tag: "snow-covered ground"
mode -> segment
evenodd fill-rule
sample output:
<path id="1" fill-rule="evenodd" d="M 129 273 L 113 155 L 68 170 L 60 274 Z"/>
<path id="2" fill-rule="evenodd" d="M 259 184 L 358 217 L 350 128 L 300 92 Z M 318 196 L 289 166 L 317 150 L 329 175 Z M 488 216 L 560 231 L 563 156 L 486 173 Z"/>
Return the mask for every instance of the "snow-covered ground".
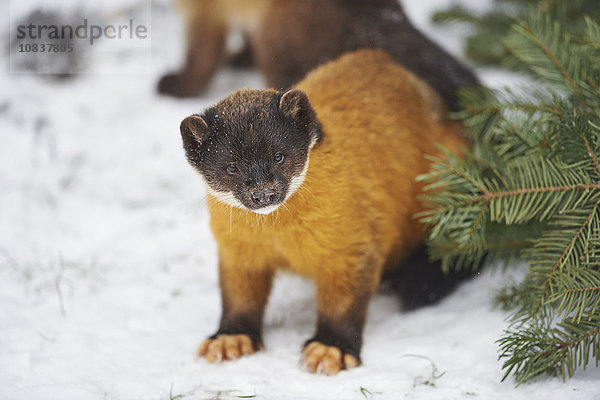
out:
<path id="1" fill-rule="evenodd" d="M 256 73 L 222 70 L 204 96 L 189 101 L 158 97 L 154 87 L 160 74 L 178 65 L 182 57 L 181 27 L 169 1 L 159 0 L 153 3 L 152 40 L 152 64 L 149 73 L 128 75 L 83 75 L 64 81 L 0 72 L 0 400 L 12 400 L 265 399 L 600 399 L 600 370 L 581 371 L 570 381 L 545 376 L 516 388 L 512 378 L 501 384 L 502 371 L 495 342 L 507 326 L 505 313 L 490 307 L 491 294 L 508 279 L 508 273 L 486 271 L 439 305 L 410 313 L 400 313 L 394 296 L 379 294 L 371 304 L 362 353 L 364 366 L 332 377 L 317 376 L 302 371 L 297 364 L 302 343 L 311 335 L 315 320 L 312 284 L 295 277 L 280 276 L 268 305 L 264 333 L 266 351 L 234 362 L 213 366 L 195 358 L 196 345 L 217 328 L 221 308 L 216 273 L 216 246 L 210 234 L 202 184 L 183 157 L 178 129 L 181 118 L 205 108 L 238 87 L 262 87 L 262 80 Z M 428 13 L 450 2 L 446 0 L 409 1 L 405 7 L 415 22 L 456 54 L 459 50 L 459 37 L 428 26 Z M 486 82 L 497 85 L 509 79 L 506 73 L 483 72 Z M 95 4 L 108 12 L 120 2 L 112 1 Z M 126 62 L 116 56 L 94 60 L 98 63 Z M 4 34 L 0 38 L 6 44 L 8 20 L 0 20 Z M 520 276 L 517 267 L 509 274 Z"/>

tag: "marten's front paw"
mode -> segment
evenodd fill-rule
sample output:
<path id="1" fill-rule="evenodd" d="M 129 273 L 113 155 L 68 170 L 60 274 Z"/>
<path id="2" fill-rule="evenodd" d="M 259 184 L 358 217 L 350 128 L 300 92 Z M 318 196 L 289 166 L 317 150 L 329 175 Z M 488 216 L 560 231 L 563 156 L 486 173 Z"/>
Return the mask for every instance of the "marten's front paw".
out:
<path id="1" fill-rule="evenodd" d="M 350 354 L 344 354 L 338 347 L 325 345 L 317 341 L 313 341 L 306 345 L 302 353 L 302 364 L 307 371 L 315 373 L 323 373 L 327 375 L 334 375 L 343 369 L 350 369 L 359 366 L 360 362 L 357 358 Z"/>
<path id="2" fill-rule="evenodd" d="M 244 355 L 252 354 L 260 348 L 260 346 L 254 344 L 252 340 L 248 335 L 242 334 L 228 335 L 230 334 L 220 334 L 215 337 L 206 339 L 199 347 L 198 351 L 198 355 L 205 358 L 207 362 L 212 363 L 228 360 L 234 360 L 239 358 Z"/>

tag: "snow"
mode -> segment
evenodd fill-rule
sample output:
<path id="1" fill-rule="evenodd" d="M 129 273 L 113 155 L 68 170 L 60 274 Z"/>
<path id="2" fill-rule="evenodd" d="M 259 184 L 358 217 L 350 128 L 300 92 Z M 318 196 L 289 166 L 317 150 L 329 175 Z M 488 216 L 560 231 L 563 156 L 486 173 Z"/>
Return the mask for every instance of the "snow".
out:
<path id="1" fill-rule="evenodd" d="M 202 184 L 185 160 L 177 127 L 185 116 L 201 110 L 239 87 L 261 88 L 264 82 L 255 72 L 221 71 L 205 95 L 197 99 L 179 100 L 157 96 L 154 88 L 160 74 L 177 66 L 182 57 L 181 28 L 170 1 L 161 0 L 153 2 L 152 39 L 152 65 L 149 73 L 132 75 L 92 74 L 65 81 L 0 72 L 0 400 L 33 400 L 234 399 L 252 396 L 257 399 L 500 399 L 600 399 L 599 369 L 588 368 L 566 382 L 547 375 L 516 388 L 511 377 L 501 384 L 502 371 L 495 342 L 507 326 L 506 313 L 491 308 L 490 297 L 511 276 L 521 276 L 524 268 L 516 266 L 508 272 L 488 271 L 465 285 L 438 306 L 402 314 L 393 295 L 379 294 L 372 302 L 364 335 L 363 366 L 331 378 L 302 372 L 298 364 L 302 343 L 312 334 L 315 319 L 312 284 L 287 274 L 278 278 L 267 309 L 264 332 L 265 351 L 237 361 L 213 366 L 195 358 L 195 347 L 216 329 L 221 310 L 216 271 L 216 245 L 210 234 Z M 450 2 L 445 0 L 405 2 L 410 18 L 439 41 L 449 37 L 447 47 L 458 54 L 459 36 L 428 26 L 427 13 Z M 496 85 L 513 78 L 496 71 L 483 71 L 484 80 Z M 115 56 L 95 59 L 97 63 L 125 62 Z M 101 3 L 107 12 L 120 3 L 113 1 Z"/>

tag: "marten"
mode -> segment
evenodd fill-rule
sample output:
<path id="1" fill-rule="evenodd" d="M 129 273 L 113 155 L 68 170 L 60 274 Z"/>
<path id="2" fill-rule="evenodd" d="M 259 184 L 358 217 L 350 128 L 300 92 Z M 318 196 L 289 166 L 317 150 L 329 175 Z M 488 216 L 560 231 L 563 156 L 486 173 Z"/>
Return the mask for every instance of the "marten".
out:
<path id="1" fill-rule="evenodd" d="M 218 331 L 200 345 L 199 354 L 209 362 L 234 359 L 262 348 L 261 329 L 264 310 L 276 270 L 282 269 L 307 277 L 315 282 L 318 319 L 315 335 L 305 343 L 302 353 L 303 364 L 308 371 L 332 374 L 359 365 L 363 330 L 369 301 L 379 285 L 383 273 L 395 269 L 424 243 L 426 230 L 414 216 L 427 208 L 420 198 L 424 186 L 414 178 L 431 169 L 425 155 L 441 155 L 438 144 L 459 156 L 467 145 L 460 124 L 449 119 L 443 103 L 429 86 L 380 50 L 359 50 L 320 66 L 290 90 L 238 90 L 205 111 L 185 118 L 180 127 L 187 160 L 205 178 L 210 225 L 218 246 L 222 315 Z"/>
<path id="2" fill-rule="evenodd" d="M 197 95 L 204 89 L 214 73 L 227 57 L 226 51 L 226 37 L 229 31 L 236 30 L 243 32 L 248 44 L 244 52 L 265 76 L 268 86 L 279 89 L 285 89 L 301 79 L 315 67 L 344 53 L 363 48 L 378 48 L 384 50 L 436 90 L 445 102 L 451 112 L 460 109 L 459 99 L 456 93 L 458 89 L 477 86 L 479 82 L 474 73 L 415 28 L 410 22 L 398 0 L 177 0 L 186 19 L 187 33 L 187 52 L 185 64 L 181 71 L 164 76 L 159 83 L 159 92 L 184 97 Z"/>

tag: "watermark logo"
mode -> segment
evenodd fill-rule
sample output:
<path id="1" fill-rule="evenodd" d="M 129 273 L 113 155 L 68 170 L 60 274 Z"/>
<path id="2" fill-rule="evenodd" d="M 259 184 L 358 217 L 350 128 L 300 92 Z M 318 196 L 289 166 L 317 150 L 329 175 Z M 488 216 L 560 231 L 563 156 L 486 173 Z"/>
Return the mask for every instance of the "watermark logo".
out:
<path id="1" fill-rule="evenodd" d="M 43 41 L 84 39 L 89 40 L 91 46 L 101 38 L 112 39 L 146 39 L 148 36 L 148 30 L 147 26 L 134 24 L 133 19 L 129 19 L 128 24 L 116 25 L 108 25 L 104 26 L 88 24 L 88 19 L 84 18 L 82 24 L 77 26 L 67 25 L 51 25 L 30 23 L 27 25 L 18 25 L 16 39 L 19 40 L 38 40 Z"/>
<path id="2" fill-rule="evenodd" d="M 151 1 L 126 4 L 117 9 L 105 7 L 98 9 L 99 2 L 85 1 L 79 2 L 77 9 L 69 9 L 47 7 L 43 9 L 38 8 L 35 1 L 12 0 L 10 14 L 10 72 L 17 74 L 53 74 L 60 75 L 81 74 L 129 74 L 148 73 L 151 62 Z M 31 3 L 31 8 L 24 7 L 22 3 Z"/>

